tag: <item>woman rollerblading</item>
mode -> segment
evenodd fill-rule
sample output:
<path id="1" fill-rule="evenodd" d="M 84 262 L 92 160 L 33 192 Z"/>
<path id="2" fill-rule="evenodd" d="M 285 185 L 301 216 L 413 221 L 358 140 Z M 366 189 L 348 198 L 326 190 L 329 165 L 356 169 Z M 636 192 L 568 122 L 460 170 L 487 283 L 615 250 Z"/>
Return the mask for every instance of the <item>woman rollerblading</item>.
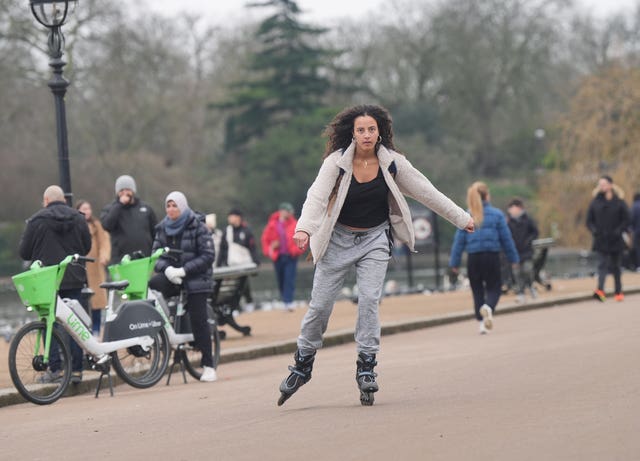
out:
<path id="1" fill-rule="evenodd" d="M 296 247 L 303 251 L 309 245 L 315 266 L 311 298 L 296 345 L 305 355 L 296 354 L 296 363 L 280 388 L 279 406 L 310 379 L 314 353 L 320 348 L 334 304 L 349 271 L 355 267 L 358 290 L 358 312 L 355 333 L 358 354 L 356 377 L 363 405 L 373 405 L 373 395 L 378 389 L 373 370 L 380 347 L 379 303 L 394 240 L 406 243 L 412 252 L 415 244 L 412 216 L 404 194 L 412 197 L 442 216 L 460 229 L 473 232 L 474 222 L 470 215 L 434 187 L 394 146 L 391 116 L 385 108 L 373 105 L 362 105 L 345 109 L 334 118 L 325 131 L 328 141 L 322 165 L 315 180 L 309 189 L 293 237 Z"/>

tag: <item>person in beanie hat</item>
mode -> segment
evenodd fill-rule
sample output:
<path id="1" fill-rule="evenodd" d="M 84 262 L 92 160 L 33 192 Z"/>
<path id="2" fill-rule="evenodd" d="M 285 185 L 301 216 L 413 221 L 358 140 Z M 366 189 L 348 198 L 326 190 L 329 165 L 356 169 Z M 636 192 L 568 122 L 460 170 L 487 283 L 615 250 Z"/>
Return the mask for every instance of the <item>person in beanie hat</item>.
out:
<path id="1" fill-rule="evenodd" d="M 110 234 L 111 242 L 111 264 L 119 263 L 125 254 L 132 254 L 139 251 L 145 256 L 149 256 L 154 236 L 154 229 L 157 223 L 156 216 L 152 208 L 137 197 L 137 187 L 134 178 L 128 175 L 123 175 L 116 178 L 115 187 L 116 199 L 104 207 L 100 216 L 100 220 L 103 227 Z"/>
<path id="2" fill-rule="evenodd" d="M 287 310 L 292 311 L 293 307 L 298 258 L 304 250 L 296 246 L 293 237 L 297 223 L 294 214 L 294 208 L 290 203 L 284 202 L 279 205 L 278 210 L 272 213 L 264 230 L 261 237 L 262 250 L 265 256 L 269 257 L 273 262 L 280 294 Z"/>
<path id="3" fill-rule="evenodd" d="M 148 284 L 151 289 L 161 292 L 166 299 L 180 295 L 181 290 L 186 291 L 187 299 L 186 308 L 188 312 L 196 346 L 202 353 L 200 365 L 202 369 L 201 381 L 211 382 L 217 379 L 212 356 L 211 331 L 207 316 L 207 299 L 212 287 L 213 265 L 215 258 L 215 251 L 210 232 L 205 223 L 205 217 L 191 210 L 183 192 L 175 191 L 167 195 L 165 201 L 166 217 L 157 225 L 152 250 L 167 247 L 181 251 L 179 256 L 168 254 L 161 256 L 155 264 L 155 273 Z"/>

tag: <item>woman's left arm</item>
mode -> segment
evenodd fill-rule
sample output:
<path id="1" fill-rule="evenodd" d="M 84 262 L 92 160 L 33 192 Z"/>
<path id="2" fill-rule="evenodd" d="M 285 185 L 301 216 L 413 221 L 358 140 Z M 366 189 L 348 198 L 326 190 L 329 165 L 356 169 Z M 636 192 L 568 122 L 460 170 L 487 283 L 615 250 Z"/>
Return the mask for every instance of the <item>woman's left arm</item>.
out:
<path id="1" fill-rule="evenodd" d="M 208 271 L 212 266 L 215 259 L 215 250 L 213 244 L 213 240 L 204 222 L 199 224 L 196 230 L 196 255 L 193 259 L 186 261 L 183 267 L 187 276 Z"/>
<path id="2" fill-rule="evenodd" d="M 468 226 L 471 220 L 471 216 L 463 209 L 457 205 L 449 198 L 441 192 L 419 171 L 402 155 L 395 156 L 397 171 L 395 180 L 401 192 L 406 195 L 416 200 L 434 211 L 460 229 L 463 229 Z"/>
<path id="3" fill-rule="evenodd" d="M 497 230 L 500 243 L 510 263 L 514 264 L 518 264 L 520 260 L 511 232 L 507 224 L 506 219 L 502 213 L 497 209 L 498 216 L 497 221 Z"/>

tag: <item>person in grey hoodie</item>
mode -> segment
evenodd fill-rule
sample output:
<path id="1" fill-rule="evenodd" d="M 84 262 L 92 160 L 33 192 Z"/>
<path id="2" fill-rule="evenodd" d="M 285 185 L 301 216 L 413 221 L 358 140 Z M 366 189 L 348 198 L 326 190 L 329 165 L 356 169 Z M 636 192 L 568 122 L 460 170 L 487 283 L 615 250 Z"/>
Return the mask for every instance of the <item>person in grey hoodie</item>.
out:
<path id="1" fill-rule="evenodd" d="M 333 306 L 348 271 L 355 266 L 358 288 L 358 315 L 355 331 L 357 349 L 356 378 L 362 405 L 373 405 L 373 394 L 379 390 L 374 369 L 380 344 L 380 325 L 378 309 L 394 237 L 414 249 L 415 239 L 410 211 L 404 195 L 410 196 L 435 211 L 457 227 L 472 233 L 475 223 L 470 215 L 435 188 L 427 178 L 414 168 L 404 155 L 397 152 L 394 145 L 391 116 L 385 108 L 373 105 L 361 105 L 345 109 L 337 115 L 325 130 L 328 140 L 323 163 L 315 180 L 309 189 L 293 237 L 295 245 L 302 250 L 309 246 L 316 265 L 309 308 L 303 320 L 290 375 L 280 385 L 280 406 L 310 378 L 316 350 L 320 348 Z"/>

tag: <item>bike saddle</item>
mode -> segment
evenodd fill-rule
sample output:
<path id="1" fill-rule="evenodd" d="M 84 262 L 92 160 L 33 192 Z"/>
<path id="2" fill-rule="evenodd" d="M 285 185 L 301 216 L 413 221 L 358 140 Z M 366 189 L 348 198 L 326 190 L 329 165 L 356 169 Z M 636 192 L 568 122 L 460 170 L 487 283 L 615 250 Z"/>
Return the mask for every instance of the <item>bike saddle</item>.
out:
<path id="1" fill-rule="evenodd" d="M 107 282 L 100 284 L 100 288 L 109 289 L 121 290 L 129 286 L 129 281 L 125 280 L 122 281 L 108 282 Z"/>

